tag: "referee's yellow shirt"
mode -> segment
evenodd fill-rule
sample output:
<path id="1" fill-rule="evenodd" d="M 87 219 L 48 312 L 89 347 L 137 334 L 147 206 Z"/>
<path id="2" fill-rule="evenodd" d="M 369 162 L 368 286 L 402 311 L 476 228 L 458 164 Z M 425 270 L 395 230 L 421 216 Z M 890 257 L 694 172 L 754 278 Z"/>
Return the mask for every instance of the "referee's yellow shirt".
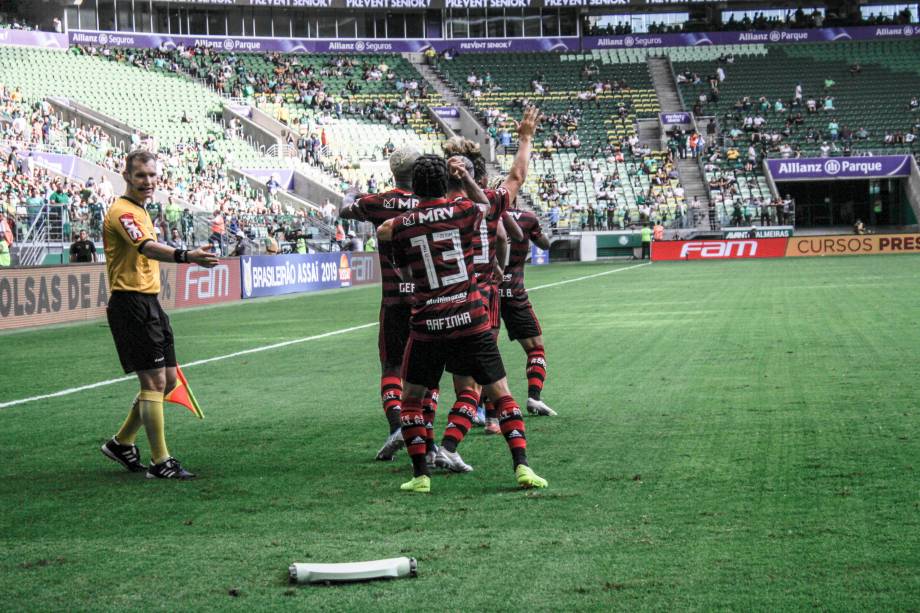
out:
<path id="1" fill-rule="evenodd" d="M 153 223 L 146 209 L 141 205 L 124 197 L 120 197 L 113 204 L 108 211 L 103 224 L 103 240 L 110 291 L 136 292 L 146 294 L 158 294 L 160 290 L 159 263 L 141 254 L 140 249 L 147 242 L 156 240 Z"/>

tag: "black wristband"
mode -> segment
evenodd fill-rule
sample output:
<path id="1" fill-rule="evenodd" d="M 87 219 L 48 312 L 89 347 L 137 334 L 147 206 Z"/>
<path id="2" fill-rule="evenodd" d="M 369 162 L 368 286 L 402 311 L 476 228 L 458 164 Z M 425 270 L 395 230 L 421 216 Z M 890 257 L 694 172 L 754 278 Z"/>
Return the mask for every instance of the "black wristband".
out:
<path id="1" fill-rule="evenodd" d="M 173 255 L 174 261 L 177 263 L 188 263 L 188 251 L 183 249 L 175 249 Z"/>

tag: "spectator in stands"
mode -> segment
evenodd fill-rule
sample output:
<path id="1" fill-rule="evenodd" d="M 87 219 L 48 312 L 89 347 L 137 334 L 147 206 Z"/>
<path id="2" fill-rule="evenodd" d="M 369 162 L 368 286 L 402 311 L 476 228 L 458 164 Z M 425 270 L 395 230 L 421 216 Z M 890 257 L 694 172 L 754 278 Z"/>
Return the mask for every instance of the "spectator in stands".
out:
<path id="1" fill-rule="evenodd" d="M 252 244 L 248 237 L 243 230 L 238 230 L 235 235 L 236 241 L 233 251 L 230 254 L 230 256 L 237 257 L 247 256 L 252 254 Z"/>
<path id="2" fill-rule="evenodd" d="M 10 246 L 7 241 L 0 237 L 0 268 L 9 267 L 11 266 L 11 259 Z"/>
<path id="3" fill-rule="evenodd" d="M 861 219 L 857 218 L 854 224 L 854 233 L 857 235 L 863 235 L 867 233 L 864 222 Z"/>
<path id="4" fill-rule="evenodd" d="M 911 98 L 909 105 L 909 111 L 914 112 L 920 110 L 920 99 L 916 96 Z"/>
<path id="5" fill-rule="evenodd" d="M 330 226 L 334 224 L 337 212 L 337 209 L 333 203 L 327 198 L 321 210 L 324 218 L 325 223 Z"/>
<path id="6" fill-rule="evenodd" d="M 70 263 L 85 263 L 96 262 L 96 248 L 94 243 L 88 239 L 86 230 L 81 230 L 77 239 L 71 245 L 69 249 Z"/>
<path id="7" fill-rule="evenodd" d="M 347 234 L 348 239 L 345 243 L 343 250 L 348 251 L 355 252 L 359 252 L 363 251 L 363 245 L 361 239 L 357 237 L 355 230 L 349 230 Z"/>
<path id="8" fill-rule="evenodd" d="M 214 213 L 213 217 L 208 220 L 211 233 L 207 241 L 213 246 L 213 252 L 221 256 L 225 251 L 225 220 L 223 214 L 219 208 Z"/>
<path id="9" fill-rule="evenodd" d="M 69 206 L 71 200 L 70 196 L 66 193 L 63 180 L 58 180 L 55 184 L 53 192 L 49 198 L 49 201 L 52 205 L 56 205 L 65 207 Z"/>
<path id="10" fill-rule="evenodd" d="M 561 215 L 561 210 L 558 203 L 554 202 L 550 210 L 550 228 L 554 230 L 558 227 Z"/>
<path id="11" fill-rule="evenodd" d="M 169 239 L 165 242 L 169 246 L 178 249 L 187 249 L 187 243 L 183 240 L 182 236 L 178 227 L 172 227 Z"/>

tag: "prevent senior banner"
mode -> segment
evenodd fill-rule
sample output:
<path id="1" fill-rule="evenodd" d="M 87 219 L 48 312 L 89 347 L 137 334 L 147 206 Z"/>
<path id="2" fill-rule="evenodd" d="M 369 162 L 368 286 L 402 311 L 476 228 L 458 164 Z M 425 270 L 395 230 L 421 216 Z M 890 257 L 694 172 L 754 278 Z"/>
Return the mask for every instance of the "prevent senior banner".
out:
<path id="1" fill-rule="evenodd" d="M 774 181 L 786 181 L 846 179 L 861 179 L 910 176 L 910 155 L 888 155 L 886 156 L 868 156 L 823 158 L 767 159 L 767 167 Z"/>
<path id="2" fill-rule="evenodd" d="M 244 299 L 339 288 L 351 286 L 351 277 L 350 254 L 346 252 L 334 252 L 333 253 L 245 256 L 240 258 L 242 289 L 242 295 Z"/>

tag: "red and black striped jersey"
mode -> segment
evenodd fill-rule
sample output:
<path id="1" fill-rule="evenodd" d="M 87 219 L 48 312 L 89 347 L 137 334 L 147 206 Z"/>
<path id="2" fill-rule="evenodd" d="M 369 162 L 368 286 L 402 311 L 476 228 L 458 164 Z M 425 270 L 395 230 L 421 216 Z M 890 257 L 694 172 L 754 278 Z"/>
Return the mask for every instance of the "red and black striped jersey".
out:
<path id="1" fill-rule="evenodd" d="M 488 279 L 492 274 L 495 257 L 497 227 L 502 215 L 510 206 L 508 190 L 501 187 L 494 190 L 490 189 L 484 190 L 490 207 L 489 213 L 481 219 L 474 241 L 474 259 L 475 271 L 481 278 Z"/>
<path id="2" fill-rule="evenodd" d="M 530 241 L 538 239 L 542 234 L 539 220 L 533 212 L 514 209 L 507 211 L 518 224 L 524 237 L 522 241 L 517 241 L 510 237 L 509 260 L 504 270 L 504 274 L 500 289 L 500 296 L 503 301 L 507 300 L 511 302 L 524 302 L 528 300 L 528 295 L 524 283 L 524 271 L 525 261 L 530 249 Z"/>
<path id="3" fill-rule="evenodd" d="M 477 231 L 482 214 L 480 206 L 466 199 L 421 201 L 417 208 L 396 218 L 393 225 L 392 248 L 398 262 L 410 269 L 415 286 L 412 307 L 412 335 L 417 338 L 429 340 L 460 337 L 489 331 L 489 319 L 474 276 L 473 261 L 473 238 Z"/>
<path id="4" fill-rule="evenodd" d="M 388 220 L 415 208 L 420 200 L 413 193 L 396 188 L 386 192 L 359 196 L 350 207 L 350 212 L 355 219 L 371 222 L 377 228 Z M 413 288 L 408 279 L 402 280 L 396 267 L 390 260 L 389 254 L 382 248 L 379 254 L 381 270 L 382 301 L 385 305 L 405 303 L 411 302 Z"/>

